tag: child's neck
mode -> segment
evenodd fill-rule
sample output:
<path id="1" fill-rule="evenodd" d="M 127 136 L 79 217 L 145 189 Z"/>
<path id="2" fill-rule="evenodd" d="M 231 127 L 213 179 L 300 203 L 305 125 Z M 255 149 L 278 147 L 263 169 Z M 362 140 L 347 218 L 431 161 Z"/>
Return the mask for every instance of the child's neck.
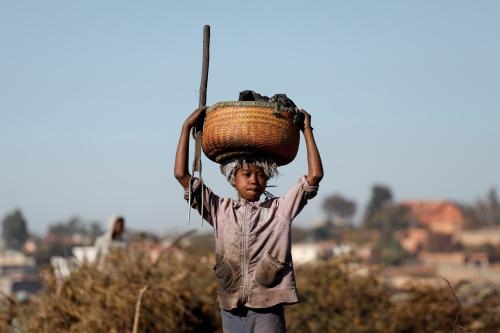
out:
<path id="1" fill-rule="evenodd" d="M 260 201 L 260 197 L 256 200 L 249 200 L 244 198 L 240 195 L 238 193 L 238 200 L 246 202 L 258 202 Z"/>

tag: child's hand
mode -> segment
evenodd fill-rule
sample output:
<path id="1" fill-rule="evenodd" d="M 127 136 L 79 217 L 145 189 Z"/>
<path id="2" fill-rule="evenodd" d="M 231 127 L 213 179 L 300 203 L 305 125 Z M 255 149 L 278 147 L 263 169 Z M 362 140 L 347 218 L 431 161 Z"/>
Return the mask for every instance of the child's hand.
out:
<path id="1" fill-rule="evenodd" d="M 203 126 L 203 122 L 206 114 L 207 106 L 203 106 L 203 107 L 195 109 L 193 113 L 185 120 L 184 124 L 190 128 L 195 127 L 200 128 Z"/>
<path id="2" fill-rule="evenodd" d="M 299 109 L 299 113 L 300 111 L 304 116 L 304 120 L 303 125 L 301 129 L 303 132 L 304 130 L 304 129 L 308 128 L 312 129 L 311 122 L 311 115 L 304 110 L 303 109 Z"/>

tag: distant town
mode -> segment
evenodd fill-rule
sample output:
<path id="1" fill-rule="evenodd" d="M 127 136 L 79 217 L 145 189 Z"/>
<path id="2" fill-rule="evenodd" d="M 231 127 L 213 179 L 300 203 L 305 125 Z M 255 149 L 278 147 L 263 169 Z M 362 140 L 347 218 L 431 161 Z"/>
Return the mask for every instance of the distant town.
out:
<path id="1" fill-rule="evenodd" d="M 468 280 L 477 286 L 489 285 L 498 288 L 500 284 L 500 204 L 495 190 L 490 190 L 485 197 L 474 203 L 465 204 L 446 200 L 395 200 L 389 187 L 377 184 L 372 190 L 372 196 L 364 212 L 361 223 L 354 224 L 352 219 L 356 212 L 356 203 L 338 194 L 327 197 L 323 203 L 325 218 L 310 228 L 294 228 L 292 236 L 293 242 L 292 255 L 295 266 L 330 258 L 342 258 L 359 274 L 376 273 L 380 279 L 399 289 L 411 288 L 417 285 L 443 285 L 443 278 L 453 284 Z M 0 252 L 0 292 L 20 300 L 27 299 L 43 288 L 41 273 L 44 269 L 52 269 L 58 277 L 63 278 L 81 264 L 95 262 L 97 253 L 94 245 L 96 238 L 105 232 L 104 223 L 90 222 L 77 217 L 50 225 L 45 235 L 40 236 L 29 233 L 29 224 L 24 217 L 21 210 L 15 210 L 4 216 L 2 224 L 2 240 Z M 209 260 L 213 244 L 212 235 L 189 232 L 184 235 L 159 235 L 126 229 L 125 236 L 129 251 L 141 250 L 148 254 L 152 260 L 156 260 L 161 252 L 170 247 L 190 248 Z"/>

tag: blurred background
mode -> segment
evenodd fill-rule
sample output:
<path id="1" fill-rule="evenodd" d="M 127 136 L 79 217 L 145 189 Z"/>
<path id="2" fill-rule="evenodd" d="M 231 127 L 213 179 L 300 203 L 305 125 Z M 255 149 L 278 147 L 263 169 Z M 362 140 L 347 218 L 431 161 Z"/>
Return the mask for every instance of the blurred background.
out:
<path id="1" fill-rule="evenodd" d="M 455 282 L 467 280 L 490 285 L 500 282 L 500 203 L 496 191 L 500 185 L 500 93 L 500 23 L 500 4 L 496 1 L 447 1 L 403 2 L 390 0 L 373 2 L 318 1 L 309 3 L 301 1 L 203 2 L 43 1 L 1 2 L 0 7 L 0 209 L 3 245 L 0 274 L 10 278 L 3 291 L 16 294 L 12 283 L 23 280 L 7 274 L 15 262 L 34 275 L 55 256 L 65 258 L 74 255 L 74 247 L 93 245 L 95 238 L 106 230 L 107 219 L 114 214 L 124 215 L 130 240 L 149 240 L 161 247 L 190 230 L 197 232 L 181 239 L 210 251 L 210 229 L 193 211 L 191 224 L 187 225 L 187 206 L 173 172 L 175 150 L 183 121 L 197 107 L 201 69 L 203 24 L 211 25 L 211 52 L 207 104 L 237 99 L 240 91 L 250 89 L 269 96 L 283 92 L 310 113 L 325 172 L 319 193 L 294 222 L 295 261 L 304 263 L 346 255 L 368 272 L 373 265 L 384 265 L 384 281 L 400 288 L 417 276 L 439 284 L 439 274 Z M 308 170 L 303 140 L 296 161 L 282 168 L 271 192 L 280 196 Z M 204 157 L 204 180 L 220 196 L 235 196 L 215 164 Z M 20 291 L 30 294 L 42 285 L 35 284 Z"/>

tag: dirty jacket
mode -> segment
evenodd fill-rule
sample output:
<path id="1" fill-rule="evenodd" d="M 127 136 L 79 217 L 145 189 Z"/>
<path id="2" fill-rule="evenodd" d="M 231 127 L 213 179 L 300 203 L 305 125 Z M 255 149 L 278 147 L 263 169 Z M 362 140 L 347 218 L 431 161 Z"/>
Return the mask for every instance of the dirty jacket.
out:
<path id="1" fill-rule="evenodd" d="M 218 284 L 218 301 L 221 308 L 228 310 L 241 306 L 252 308 L 266 308 L 280 303 L 289 304 L 298 302 L 291 252 L 291 223 L 306 204 L 308 200 L 316 195 L 319 186 L 310 186 L 305 176 L 302 176 L 297 183 L 282 197 L 256 202 L 250 202 L 243 199 L 236 200 L 220 197 L 204 186 L 203 218 L 214 227 L 216 264 L 214 269 Z M 201 213 L 201 181 L 193 177 L 191 193 L 192 206 Z M 189 198 L 189 189 L 185 189 L 185 200 Z"/>

